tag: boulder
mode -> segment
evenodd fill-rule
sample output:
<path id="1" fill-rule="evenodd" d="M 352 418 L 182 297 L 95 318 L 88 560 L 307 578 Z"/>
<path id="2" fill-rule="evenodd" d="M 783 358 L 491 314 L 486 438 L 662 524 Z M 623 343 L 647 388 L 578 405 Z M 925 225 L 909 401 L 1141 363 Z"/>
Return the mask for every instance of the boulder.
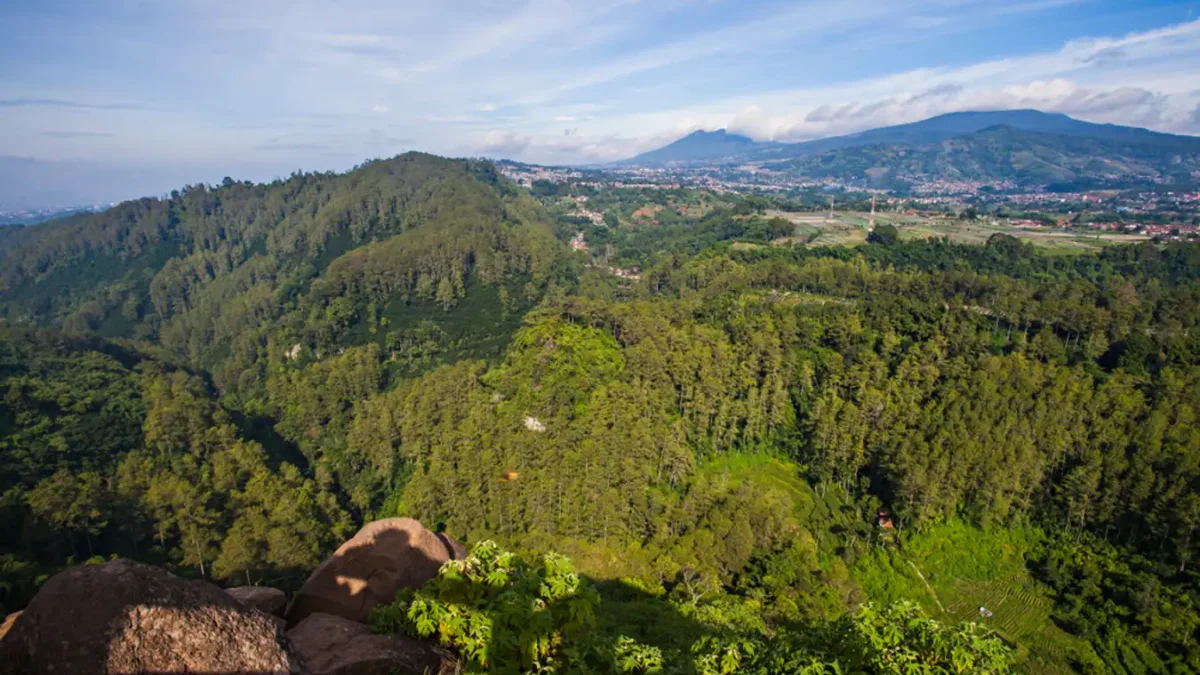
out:
<path id="1" fill-rule="evenodd" d="M 19 611 L 7 615 L 2 624 L 0 624 L 0 641 L 8 634 L 16 620 L 21 614 L 23 612 Z"/>
<path id="2" fill-rule="evenodd" d="M 466 558 L 469 553 L 462 544 L 452 537 L 444 533 L 437 533 L 436 535 L 444 544 L 452 560 L 461 560 Z"/>
<path id="3" fill-rule="evenodd" d="M 430 675 L 455 672 L 455 661 L 450 654 L 426 642 L 398 635 L 376 635 L 365 625 L 340 617 L 322 613 L 312 613 L 287 633 L 294 655 L 299 659 L 306 675 L 395 675 L 399 674 Z"/>
<path id="4" fill-rule="evenodd" d="M 227 588 L 225 592 L 244 605 L 253 608 L 270 615 L 282 616 L 287 604 L 286 596 L 283 591 L 271 587 L 251 586 Z"/>
<path id="5" fill-rule="evenodd" d="M 286 649 L 286 637 L 269 616 L 245 607 L 211 583 L 183 580 L 161 569 L 124 560 L 101 564 L 76 566 L 53 576 L 43 585 L 0 644 L 0 673 L 96 675 L 106 674 L 221 673 L 283 674 L 298 672 L 298 664 Z"/>
<path id="6" fill-rule="evenodd" d="M 312 573 L 294 597 L 286 615 L 288 626 L 295 626 L 308 615 L 319 612 L 367 623 L 371 609 L 380 604 L 392 602 L 398 590 L 405 588 L 418 588 L 435 576 L 442 564 L 451 559 L 447 547 L 437 536 L 415 520 L 407 518 L 390 518 L 369 523 L 340 547 Z"/>

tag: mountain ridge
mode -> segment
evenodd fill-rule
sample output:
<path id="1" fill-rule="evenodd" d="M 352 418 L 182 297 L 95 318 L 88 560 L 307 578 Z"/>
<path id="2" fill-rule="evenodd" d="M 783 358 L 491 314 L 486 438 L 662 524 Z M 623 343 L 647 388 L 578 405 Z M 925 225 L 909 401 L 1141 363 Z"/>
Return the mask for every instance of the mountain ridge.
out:
<path id="1" fill-rule="evenodd" d="M 712 132 L 698 131 L 663 147 L 638 155 L 619 164 L 626 166 L 665 166 L 693 164 L 702 162 L 720 164 L 784 160 L 838 150 L 881 144 L 919 147 L 982 131 L 991 127 L 1006 126 L 1025 131 L 1057 134 L 1062 136 L 1099 138 L 1108 142 L 1165 145 L 1180 143 L 1185 145 L 1200 144 L 1198 137 L 1163 133 L 1135 127 L 1087 122 L 1059 113 L 1050 113 L 1029 109 L 1012 110 L 951 112 L 911 123 L 870 129 L 850 134 L 792 143 L 773 141 L 758 141 L 722 130 Z M 746 139 L 750 141 L 733 144 L 715 141 L 729 138 Z"/>
<path id="2" fill-rule="evenodd" d="M 664 147 L 642 154 L 628 161 L 633 162 L 637 161 L 654 163 L 659 162 L 669 163 L 679 161 L 701 161 L 708 158 L 746 150 L 760 144 L 747 136 L 731 133 L 724 129 L 714 131 L 696 130 Z"/>

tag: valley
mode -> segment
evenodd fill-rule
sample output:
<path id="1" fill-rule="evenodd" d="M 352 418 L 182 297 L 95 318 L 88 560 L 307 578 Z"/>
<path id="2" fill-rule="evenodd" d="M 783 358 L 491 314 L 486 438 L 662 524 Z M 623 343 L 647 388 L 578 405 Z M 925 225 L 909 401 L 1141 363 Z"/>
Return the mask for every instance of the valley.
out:
<path id="1" fill-rule="evenodd" d="M 1109 202 L 1018 203 L 1003 196 L 925 204 L 891 193 L 626 182 L 621 174 L 406 154 L 335 173 L 301 173 L 265 184 L 229 180 L 15 229 L 0 239 L 0 571 L 5 608 L 25 607 L 61 571 L 94 565 L 154 577 L 115 558 L 140 560 L 185 578 L 305 597 L 313 573 L 360 528 L 403 516 L 406 529 L 465 543 L 459 558 L 430 567 L 420 581 L 349 616 L 350 628 L 439 643 L 454 663 L 477 672 L 769 673 L 902 672 L 905 662 L 935 673 L 1181 673 L 1197 667 L 1194 558 L 1200 440 L 1193 423 L 1200 408 L 1200 254 L 1186 200 L 1135 213 Z M 531 616 L 523 606 L 569 607 Z"/>

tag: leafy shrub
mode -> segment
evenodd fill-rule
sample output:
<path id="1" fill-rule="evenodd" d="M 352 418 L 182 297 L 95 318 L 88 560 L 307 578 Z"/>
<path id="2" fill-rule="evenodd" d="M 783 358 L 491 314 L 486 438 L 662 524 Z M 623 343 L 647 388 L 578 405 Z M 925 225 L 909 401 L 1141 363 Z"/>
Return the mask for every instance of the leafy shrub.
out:
<path id="1" fill-rule="evenodd" d="M 436 640 L 460 653 L 471 670 L 506 673 L 555 671 L 645 673 L 660 672 L 662 653 L 623 636 L 610 641 L 592 634 L 600 595 L 574 569 L 570 560 L 553 552 L 543 555 L 540 566 L 531 566 L 488 540 L 476 545 L 467 559 L 445 563 L 437 577 L 419 590 L 401 592 L 393 604 L 377 608 L 371 618 L 375 632 L 399 632 Z"/>
<path id="2" fill-rule="evenodd" d="M 602 673 L 682 675 L 839 675 L 843 673 L 951 675 L 998 675 L 1009 672 L 1010 649 L 999 639 L 983 634 L 975 623 L 951 627 L 925 617 L 914 603 L 898 603 L 879 609 L 870 604 L 835 621 L 815 623 L 796 630 L 775 632 L 759 620 L 746 620 L 745 611 L 760 609 L 755 601 L 729 595 L 690 609 L 706 615 L 688 649 L 664 650 L 623 635 L 613 636 L 597 627 L 596 613 L 601 597 L 588 581 L 575 572 L 569 559 L 554 553 L 543 555 L 540 566 L 530 565 L 488 541 L 476 545 L 468 559 L 445 563 L 436 578 L 417 591 L 401 591 L 394 603 L 377 608 L 372 615 L 373 630 L 435 639 L 462 655 L 469 672 L 505 673 Z"/>

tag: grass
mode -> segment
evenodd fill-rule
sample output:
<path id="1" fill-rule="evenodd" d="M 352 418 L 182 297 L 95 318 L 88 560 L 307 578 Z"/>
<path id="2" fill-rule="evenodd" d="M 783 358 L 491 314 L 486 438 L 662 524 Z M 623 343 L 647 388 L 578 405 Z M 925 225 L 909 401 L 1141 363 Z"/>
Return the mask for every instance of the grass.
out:
<path id="1" fill-rule="evenodd" d="M 1017 671 L 1038 674 L 1071 673 L 1071 653 L 1088 649 L 1085 642 L 1065 632 L 1051 620 L 1053 601 L 1045 588 L 1031 577 L 1025 565 L 1025 557 L 1042 539 L 1040 530 L 1029 526 L 984 531 L 961 522 L 953 521 L 905 537 L 903 548 L 876 549 L 856 563 L 852 571 L 869 599 L 882 603 L 905 599 L 920 602 L 933 617 L 948 621 L 976 621 L 1017 647 Z M 981 618 L 979 607 L 985 607 L 994 614 L 989 618 Z M 919 579 L 918 568 L 928 583 L 928 587 Z"/>
<path id="2" fill-rule="evenodd" d="M 734 485 L 751 481 L 760 487 L 783 493 L 791 502 L 793 516 L 797 525 L 812 534 L 817 545 L 819 560 L 822 566 L 827 566 L 837 557 L 846 553 L 844 547 L 848 539 L 866 540 L 871 535 L 868 523 L 860 509 L 840 488 L 833 486 L 821 491 L 814 489 L 802 475 L 800 466 L 791 461 L 763 452 L 745 452 L 714 458 L 697 468 L 697 474 L 722 478 Z"/>

